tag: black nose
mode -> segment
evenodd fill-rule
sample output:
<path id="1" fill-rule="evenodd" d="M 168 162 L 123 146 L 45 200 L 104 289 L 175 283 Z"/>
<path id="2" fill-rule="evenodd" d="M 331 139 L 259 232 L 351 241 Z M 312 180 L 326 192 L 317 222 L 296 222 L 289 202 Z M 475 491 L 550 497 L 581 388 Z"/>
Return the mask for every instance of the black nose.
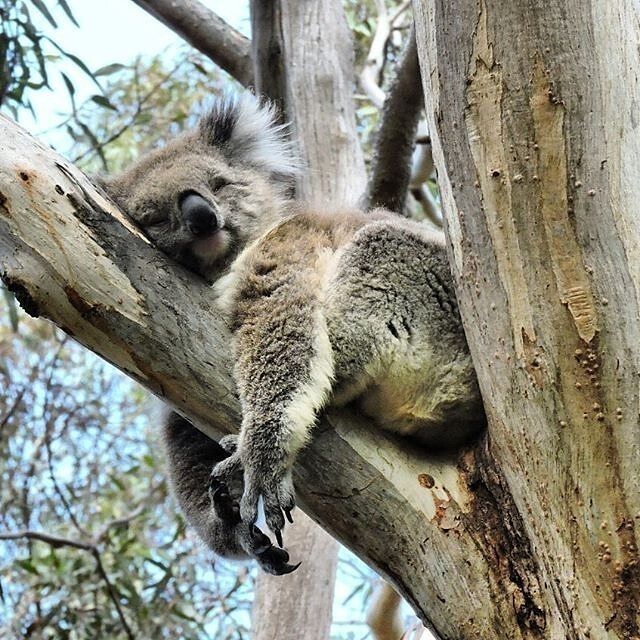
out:
<path id="1" fill-rule="evenodd" d="M 196 236 L 202 236 L 207 235 L 215 231 L 219 226 L 218 216 L 213 205 L 200 195 L 195 193 L 189 193 L 182 198 L 180 202 L 180 207 L 185 223 L 192 234 Z"/>

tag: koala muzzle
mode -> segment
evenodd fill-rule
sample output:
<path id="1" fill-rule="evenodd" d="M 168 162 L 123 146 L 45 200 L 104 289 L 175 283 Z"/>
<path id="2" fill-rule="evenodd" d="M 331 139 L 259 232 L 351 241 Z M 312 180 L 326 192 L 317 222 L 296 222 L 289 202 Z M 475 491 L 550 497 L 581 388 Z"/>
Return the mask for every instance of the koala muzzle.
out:
<path id="1" fill-rule="evenodd" d="M 185 223 L 190 232 L 197 237 L 201 237 L 209 235 L 216 231 L 222 226 L 221 219 L 214 205 L 198 194 L 194 192 L 190 192 L 183 197 L 180 202 L 180 209 Z"/>

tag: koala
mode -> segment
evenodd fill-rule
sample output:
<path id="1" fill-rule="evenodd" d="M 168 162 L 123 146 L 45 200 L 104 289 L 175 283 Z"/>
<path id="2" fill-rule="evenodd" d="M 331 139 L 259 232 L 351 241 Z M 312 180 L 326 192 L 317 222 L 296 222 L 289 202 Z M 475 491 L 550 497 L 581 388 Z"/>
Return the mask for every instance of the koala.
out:
<path id="1" fill-rule="evenodd" d="M 460 319 L 442 234 L 380 208 L 369 212 L 309 207 L 290 198 L 285 185 L 296 173 L 296 162 L 282 127 L 276 124 L 273 109 L 246 95 L 217 102 L 198 127 L 143 158 L 129 170 L 105 183 L 108 192 L 166 254 L 213 283 L 212 299 L 232 331 L 235 360 L 234 376 L 242 408 L 242 426 L 233 448 L 211 443 L 180 417 L 172 416 L 165 431 L 174 485 L 182 507 L 210 546 L 222 554 L 241 550 L 273 573 L 288 572 L 292 566 L 255 526 L 261 498 L 267 525 L 282 548 L 282 530 L 296 503 L 291 471 L 299 451 L 309 442 L 318 415 L 326 406 L 352 405 L 384 430 L 412 439 L 433 450 L 460 446 L 484 427 L 484 414 L 474 370 Z M 206 468 L 212 466 L 213 490 L 209 499 Z"/>

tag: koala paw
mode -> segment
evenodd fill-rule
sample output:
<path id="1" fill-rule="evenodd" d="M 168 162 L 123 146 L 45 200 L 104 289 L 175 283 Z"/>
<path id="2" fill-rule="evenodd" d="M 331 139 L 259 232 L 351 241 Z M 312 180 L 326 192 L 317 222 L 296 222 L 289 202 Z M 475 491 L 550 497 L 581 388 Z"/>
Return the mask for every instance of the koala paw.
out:
<path id="1" fill-rule="evenodd" d="M 209 493 L 213 509 L 216 515 L 225 523 L 230 526 L 234 526 L 241 522 L 239 504 L 233 499 L 229 493 L 226 485 L 217 481 L 212 479 L 209 486 Z"/>
<path id="2" fill-rule="evenodd" d="M 291 573 L 297 569 L 301 563 L 293 565 L 288 563 L 289 559 L 288 551 L 271 546 L 261 553 L 255 556 L 261 567 L 264 571 L 273 575 L 285 575 Z"/>
<path id="3" fill-rule="evenodd" d="M 240 504 L 240 515 L 243 522 L 251 525 L 257 521 L 259 500 L 262 496 L 267 527 L 273 532 L 280 547 L 283 545 L 282 532 L 285 525 L 285 517 L 292 524 L 293 520 L 291 513 L 295 506 L 295 493 L 290 469 L 286 464 L 286 456 L 272 455 L 268 460 L 262 461 L 249 454 L 240 446 L 235 452 L 215 466 L 212 473 L 212 483 L 228 484 L 235 474 L 244 468 L 244 492 Z"/>
<path id="4" fill-rule="evenodd" d="M 295 565 L 289 564 L 289 555 L 287 551 L 273 546 L 269 538 L 256 525 L 247 525 L 243 523 L 239 525 L 241 543 L 249 556 L 257 560 L 263 570 L 268 573 L 274 575 L 284 575 L 293 572 L 299 567 L 301 563 Z"/>
<path id="5" fill-rule="evenodd" d="M 211 472 L 210 483 L 212 487 L 216 487 L 219 485 L 231 485 L 235 475 L 242 471 L 243 467 L 240 452 L 237 448 L 233 453 L 216 464 Z"/>
<path id="6" fill-rule="evenodd" d="M 293 523 L 291 512 L 295 506 L 295 494 L 290 469 L 278 470 L 261 470 L 245 465 L 244 492 L 240 505 L 240 512 L 242 520 L 246 522 L 255 522 L 258 512 L 258 504 L 260 496 L 262 496 L 266 522 L 268 527 L 274 534 L 279 546 L 283 547 L 282 532 L 285 525 L 285 515 L 288 522 Z"/>

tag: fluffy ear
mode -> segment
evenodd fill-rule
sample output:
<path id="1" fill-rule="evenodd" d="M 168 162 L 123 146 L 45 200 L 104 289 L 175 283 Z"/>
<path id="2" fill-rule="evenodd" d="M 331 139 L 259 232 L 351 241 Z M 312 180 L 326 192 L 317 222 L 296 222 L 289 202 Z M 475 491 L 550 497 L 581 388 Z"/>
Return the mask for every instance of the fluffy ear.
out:
<path id="1" fill-rule="evenodd" d="M 230 161 L 249 164 L 275 175 L 285 177 L 294 176 L 299 173 L 299 162 L 291 142 L 287 139 L 286 132 L 287 125 L 277 124 L 276 107 L 268 101 L 261 106 L 256 97 L 246 91 L 238 96 L 229 96 L 217 100 L 207 114 L 199 122 L 199 133 L 206 142 L 220 149 Z"/>

